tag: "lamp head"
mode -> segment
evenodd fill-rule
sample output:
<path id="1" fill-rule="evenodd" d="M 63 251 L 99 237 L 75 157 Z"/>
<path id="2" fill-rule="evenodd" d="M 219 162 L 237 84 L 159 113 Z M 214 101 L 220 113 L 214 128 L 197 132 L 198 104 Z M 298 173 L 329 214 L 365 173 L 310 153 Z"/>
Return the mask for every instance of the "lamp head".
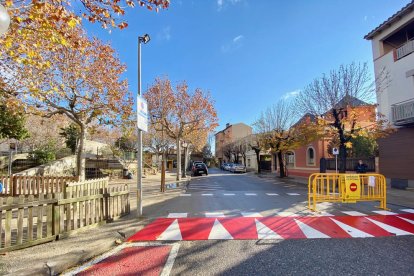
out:
<path id="1" fill-rule="evenodd" d="M 5 7 L 0 4 L 0 35 L 2 35 L 6 33 L 9 27 L 10 23 L 10 17 Z"/>
<path id="2" fill-rule="evenodd" d="M 139 42 L 144 42 L 142 43 L 147 44 L 150 40 L 150 36 L 147 34 L 146 33 L 143 37 L 139 37 Z"/>

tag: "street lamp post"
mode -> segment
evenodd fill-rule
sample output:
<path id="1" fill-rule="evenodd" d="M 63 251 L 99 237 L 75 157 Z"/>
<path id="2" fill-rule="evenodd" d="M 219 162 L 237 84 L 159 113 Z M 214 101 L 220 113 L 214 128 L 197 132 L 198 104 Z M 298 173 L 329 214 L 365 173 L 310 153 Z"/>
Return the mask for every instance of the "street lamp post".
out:
<path id="1" fill-rule="evenodd" d="M 183 140 L 182 146 L 184 150 L 184 164 L 182 172 L 182 178 L 186 178 L 186 174 L 187 158 L 187 150 L 188 144 L 184 141 Z"/>
<path id="2" fill-rule="evenodd" d="M 139 217 L 142 216 L 142 130 L 138 128 L 138 139 L 137 162 L 137 214 Z M 145 36 L 139 37 L 138 38 L 138 96 L 141 96 L 141 43 L 145 44 L 149 42 L 150 38 L 148 34 L 143 35 Z M 137 112 L 138 114 L 138 110 L 137 108 Z"/>

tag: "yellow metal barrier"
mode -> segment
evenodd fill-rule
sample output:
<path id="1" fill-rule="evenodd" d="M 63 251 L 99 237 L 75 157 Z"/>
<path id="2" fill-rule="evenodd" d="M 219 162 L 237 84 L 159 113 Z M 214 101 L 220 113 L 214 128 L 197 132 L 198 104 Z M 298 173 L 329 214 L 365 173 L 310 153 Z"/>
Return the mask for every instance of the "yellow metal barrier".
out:
<path id="1" fill-rule="evenodd" d="M 380 205 L 379 208 L 387 210 L 386 205 L 386 180 L 384 176 L 379 174 L 347 174 L 325 173 L 315 173 L 310 176 L 308 180 L 308 208 L 313 211 L 317 211 L 316 204 L 324 202 L 331 202 L 354 203 L 361 201 L 379 201 Z"/>

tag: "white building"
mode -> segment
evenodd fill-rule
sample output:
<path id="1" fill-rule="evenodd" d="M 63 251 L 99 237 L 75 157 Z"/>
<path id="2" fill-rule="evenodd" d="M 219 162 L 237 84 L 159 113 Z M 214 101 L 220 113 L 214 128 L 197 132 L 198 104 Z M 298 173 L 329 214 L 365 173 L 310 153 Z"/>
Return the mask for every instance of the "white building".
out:
<path id="1" fill-rule="evenodd" d="M 383 139 L 379 139 L 380 160 L 379 164 L 380 172 L 391 180 L 391 185 L 395 187 L 402 188 L 409 186 L 414 186 L 414 147 L 412 146 L 414 141 L 414 0 L 377 27 L 363 38 L 372 41 L 372 46 L 374 66 L 375 73 L 377 77 L 386 72 L 388 73 L 388 79 L 383 86 L 377 86 L 377 99 L 379 112 L 386 116 L 387 119 L 397 128 L 397 132 Z"/>

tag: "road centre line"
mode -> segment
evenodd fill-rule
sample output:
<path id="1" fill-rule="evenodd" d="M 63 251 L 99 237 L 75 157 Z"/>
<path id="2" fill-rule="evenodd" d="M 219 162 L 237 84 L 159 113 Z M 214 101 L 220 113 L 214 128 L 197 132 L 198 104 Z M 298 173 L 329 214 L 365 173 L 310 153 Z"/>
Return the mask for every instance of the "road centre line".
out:
<path id="1" fill-rule="evenodd" d="M 257 194 L 255 193 L 245 193 L 246 196 L 257 196 Z"/>
<path id="2" fill-rule="evenodd" d="M 266 195 L 271 196 L 277 196 L 280 194 L 274 193 L 266 193 Z"/>
<path id="3" fill-rule="evenodd" d="M 222 212 L 206 212 L 205 215 L 205 217 L 225 217 L 224 213 Z"/>
<path id="4" fill-rule="evenodd" d="M 287 193 L 287 195 L 294 196 L 298 196 L 301 194 L 295 193 Z"/>
<path id="5" fill-rule="evenodd" d="M 168 218 L 186 218 L 188 215 L 188 213 L 169 213 Z"/>

